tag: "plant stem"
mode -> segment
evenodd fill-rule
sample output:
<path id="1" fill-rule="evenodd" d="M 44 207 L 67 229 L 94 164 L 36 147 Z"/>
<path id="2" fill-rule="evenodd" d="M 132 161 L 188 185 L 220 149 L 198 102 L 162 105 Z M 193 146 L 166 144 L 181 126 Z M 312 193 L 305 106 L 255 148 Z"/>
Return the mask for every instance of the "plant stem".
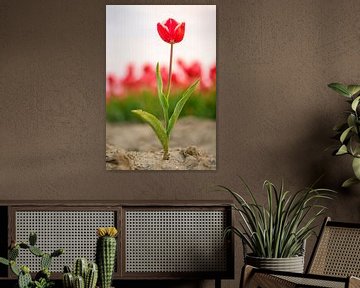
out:
<path id="1" fill-rule="evenodd" d="M 168 80 L 167 89 L 167 98 L 169 98 L 171 86 L 172 70 L 173 51 L 173 43 L 171 43 L 170 57 L 169 70 Z"/>
<path id="2" fill-rule="evenodd" d="M 170 93 L 171 87 L 172 70 L 173 50 L 173 43 L 171 43 L 170 56 L 169 70 L 168 79 L 166 96 L 167 100 L 168 101 Z M 168 160 L 169 158 L 169 156 L 168 147 L 164 147 L 163 161 L 164 160 Z M 169 109 L 166 111 L 165 120 L 165 129 L 167 132 L 168 127 Z M 168 138 L 167 140 L 169 143 L 169 135 L 166 137 Z"/>

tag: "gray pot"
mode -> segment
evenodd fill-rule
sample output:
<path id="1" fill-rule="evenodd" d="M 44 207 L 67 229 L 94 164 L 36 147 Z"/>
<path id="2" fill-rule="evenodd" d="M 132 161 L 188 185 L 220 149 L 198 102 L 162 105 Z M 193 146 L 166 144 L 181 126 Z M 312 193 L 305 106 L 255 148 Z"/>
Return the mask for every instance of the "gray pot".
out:
<path id="1" fill-rule="evenodd" d="M 286 258 L 269 258 L 257 257 L 249 255 L 246 255 L 245 259 L 245 263 L 252 266 L 259 268 L 273 270 L 278 271 L 282 271 L 302 273 L 304 272 L 304 256 L 298 256 Z"/>

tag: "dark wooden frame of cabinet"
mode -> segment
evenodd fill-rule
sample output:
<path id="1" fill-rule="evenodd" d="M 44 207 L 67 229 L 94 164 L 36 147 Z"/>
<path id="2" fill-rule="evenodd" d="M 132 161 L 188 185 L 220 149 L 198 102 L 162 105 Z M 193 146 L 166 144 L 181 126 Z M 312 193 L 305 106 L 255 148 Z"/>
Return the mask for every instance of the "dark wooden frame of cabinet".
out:
<path id="1" fill-rule="evenodd" d="M 189 279 L 199 280 L 204 279 L 215 279 L 219 285 L 220 279 L 234 279 L 234 237 L 230 236 L 226 243 L 227 261 L 227 272 L 208 272 L 196 273 L 192 272 L 170 273 L 130 273 L 125 271 L 125 230 L 124 219 L 125 211 L 131 210 L 152 209 L 156 210 L 161 209 L 177 210 L 181 209 L 202 210 L 220 210 L 225 212 L 227 216 L 228 226 L 232 225 L 233 213 L 231 208 L 231 204 L 220 201 L 194 201 L 170 202 L 166 201 L 162 202 L 155 202 L 151 201 L 147 202 L 131 201 L 124 202 L 78 201 L 66 202 L 68 201 L 55 201 L 51 202 L 39 201 L 10 201 L 6 202 L 0 202 L 0 226 L 4 227 L 6 224 L 8 232 L 6 236 L 0 236 L 0 257 L 7 253 L 7 248 L 11 241 L 15 236 L 15 212 L 24 210 L 45 211 L 69 211 L 73 210 L 82 211 L 97 210 L 114 211 L 116 216 L 115 224 L 121 231 L 118 243 L 118 248 L 121 253 L 117 253 L 117 268 L 114 274 L 114 280 L 120 280 L 125 279 L 129 280 L 134 279 L 142 280 Z M 0 269 L 0 280 L 14 279 L 14 275 L 7 269 Z M 54 279 L 59 279 L 62 273 L 53 273 Z"/>

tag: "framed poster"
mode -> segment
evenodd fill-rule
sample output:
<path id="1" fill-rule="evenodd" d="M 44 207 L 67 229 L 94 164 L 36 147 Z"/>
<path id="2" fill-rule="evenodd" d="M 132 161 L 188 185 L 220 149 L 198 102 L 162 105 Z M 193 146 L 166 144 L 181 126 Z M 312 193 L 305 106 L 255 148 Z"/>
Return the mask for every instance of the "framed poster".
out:
<path id="1" fill-rule="evenodd" d="M 106 170 L 216 170 L 216 164 L 216 5 L 107 5 L 106 10 Z"/>

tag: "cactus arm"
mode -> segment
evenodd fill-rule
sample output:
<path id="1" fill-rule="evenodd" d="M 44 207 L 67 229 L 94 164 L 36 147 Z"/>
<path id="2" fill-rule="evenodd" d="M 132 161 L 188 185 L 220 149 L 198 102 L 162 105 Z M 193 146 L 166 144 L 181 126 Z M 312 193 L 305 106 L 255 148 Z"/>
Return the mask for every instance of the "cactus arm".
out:
<path id="1" fill-rule="evenodd" d="M 42 257 L 45 253 L 40 250 L 37 246 L 30 246 L 29 249 L 30 252 L 34 255 L 38 257 Z"/>
<path id="2" fill-rule="evenodd" d="M 63 287 L 66 288 L 74 288 L 74 275 L 73 277 L 72 273 L 64 273 L 63 276 L 62 281 L 63 279 Z"/>
<path id="3" fill-rule="evenodd" d="M 15 261 L 19 254 L 19 247 L 17 244 L 16 246 L 8 251 L 8 256 L 10 261 L 11 260 Z"/>
<path id="4" fill-rule="evenodd" d="M 31 246 L 35 246 L 37 241 L 37 237 L 36 233 L 32 232 L 31 232 L 29 236 L 29 243 Z"/>
<path id="5" fill-rule="evenodd" d="M 77 276 L 81 276 L 83 279 L 84 280 L 85 278 L 88 265 L 87 259 L 84 258 L 80 258 L 76 260 L 74 270 L 74 274 Z"/>
<path id="6" fill-rule="evenodd" d="M 96 263 L 91 263 L 88 265 L 88 269 L 86 274 L 85 283 L 85 288 L 95 288 L 96 286 L 97 281 L 98 277 L 98 268 Z"/>
<path id="7" fill-rule="evenodd" d="M 41 264 L 40 262 L 41 269 L 49 269 L 51 264 L 52 258 L 50 255 L 50 254 L 45 253 L 41 258 Z"/>
<path id="8" fill-rule="evenodd" d="M 75 276 L 74 279 L 74 288 L 85 288 L 85 285 L 84 280 L 82 276 Z"/>
<path id="9" fill-rule="evenodd" d="M 55 251 L 51 253 L 51 257 L 57 257 L 63 254 L 64 252 L 64 250 L 62 249 L 59 249 L 55 250 Z"/>
<path id="10" fill-rule="evenodd" d="M 23 271 L 21 271 L 19 275 L 18 282 L 19 288 L 28 288 L 32 282 L 32 278 L 31 278 L 30 274 Z"/>

